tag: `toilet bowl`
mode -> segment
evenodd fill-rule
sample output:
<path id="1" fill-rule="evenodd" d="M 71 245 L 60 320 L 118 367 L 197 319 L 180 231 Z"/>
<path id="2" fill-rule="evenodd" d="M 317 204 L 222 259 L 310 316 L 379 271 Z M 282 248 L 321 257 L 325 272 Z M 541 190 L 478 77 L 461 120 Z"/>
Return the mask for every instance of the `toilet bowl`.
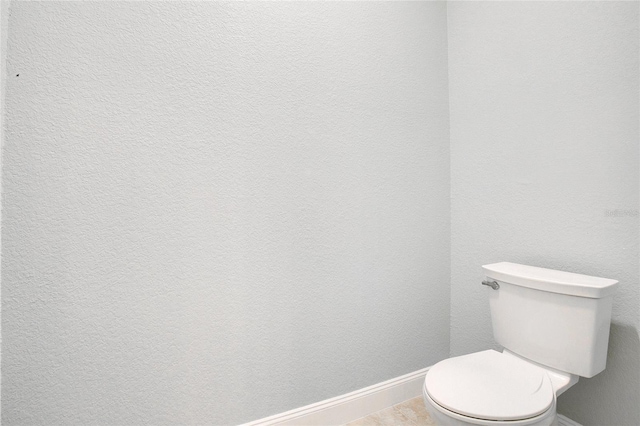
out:
<path id="1" fill-rule="evenodd" d="M 426 407 L 430 414 L 432 419 L 440 426 L 457 426 L 480 425 L 488 426 L 493 425 L 506 425 L 504 422 L 473 418 L 456 413 L 445 409 L 434 402 L 429 396 L 425 388 L 423 386 L 423 397 Z M 511 426 L 558 426 L 556 411 L 556 403 L 554 398 L 553 404 L 547 411 L 533 418 L 524 419 L 520 420 L 510 421 L 507 424 Z"/>
<path id="2" fill-rule="evenodd" d="M 514 426 L 547 426 L 556 424 L 556 398 L 579 380 L 577 376 L 544 367 L 520 357 L 506 350 L 502 353 L 492 350 L 480 352 L 448 359 L 435 365 L 427 374 L 423 388 L 423 399 L 438 424 L 459 426 L 466 425 L 503 425 L 507 423 Z"/>
<path id="3" fill-rule="evenodd" d="M 576 383 L 580 376 L 592 377 L 605 369 L 613 293 L 618 281 L 511 263 L 503 262 L 483 266 L 487 280 L 483 282 L 489 294 L 493 331 L 496 342 L 504 348 L 502 352 L 487 350 L 443 360 L 429 369 L 423 387 L 423 400 L 437 424 L 454 426 L 473 425 L 548 426 L 558 425 L 556 410 L 557 397 Z"/>

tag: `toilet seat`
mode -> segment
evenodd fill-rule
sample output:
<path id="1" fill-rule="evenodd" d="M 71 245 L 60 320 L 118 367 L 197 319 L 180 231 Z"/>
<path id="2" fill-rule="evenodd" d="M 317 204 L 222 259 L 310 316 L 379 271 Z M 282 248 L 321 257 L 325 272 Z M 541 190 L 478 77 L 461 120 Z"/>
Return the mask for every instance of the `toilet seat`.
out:
<path id="1" fill-rule="evenodd" d="M 543 413 L 553 406 L 555 396 L 551 381 L 545 370 L 522 359 L 492 350 L 489 350 L 447 359 L 431 367 L 425 379 L 425 389 L 431 399 L 446 410 L 468 417 L 492 421 L 512 421 L 533 418 Z"/>
<path id="2" fill-rule="evenodd" d="M 511 426 L 558 426 L 556 414 L 556 401 L 554 400 L 553 406 L 545 412 L 535 417 L 521 420 L 504 421 L 488 420 L 479 419 L 462 415 L 446 409 L 433 401 L 426 390 L 424 385 L 422 390 L 423 400 L 433 420 L 439 425 L 456 426 L 502 426 L 506 425 Z"/>

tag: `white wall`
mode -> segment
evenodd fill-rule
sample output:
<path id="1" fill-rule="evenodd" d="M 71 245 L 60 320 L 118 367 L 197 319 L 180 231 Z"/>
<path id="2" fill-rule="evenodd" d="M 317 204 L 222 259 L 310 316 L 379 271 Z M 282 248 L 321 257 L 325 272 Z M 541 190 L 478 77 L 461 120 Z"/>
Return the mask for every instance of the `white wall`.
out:
<path id="1" fill-rule="evenodd" d="M 5 100 L 6 68 L 6 57 L 8 33 L 8 19 L 10 8 L 10 0 L 0 0 L 0 176 L 2 172 L 2 154 L 5 137 L 4 131 L 5 129 Z M 1 234 L 2 210 L 0 205 L 0 234 Z M 0 288 L 2 287 L 1 262 L 0 263 Z M 0 348 L 2 340 L 1 325 L 0 325 Z M 0 194 L 2 194 L 2 183 L 0 179 Z M 0 420 L 1 418 L 1 399 L 0 401 Z M 1 236 L 0 237 L 0 254 L 1 252 Z M 0 366 L 1 364 L 1 352 L 0 354 Z M 0 309 L 0 319 L 1 317 L 1 307 Z M 1 379 L 0 381 L 0 390 L 1 388 Z"/>
<path id="2" fill-rule="evenodd" d="M 8 129 L 5 142 L 2 283 L 3 366 L 2 413 L 4 424 L 227 424 L 250 420 L 327 398 L 428 366 L 449 354 L 449 191 L 446 11 L 444 3 L 119 3 L 14 2 L 11 9 L 6 103 Z"/>
<path id="3" fill-rule="evenodd" d="M 615 299 L 607 370 L 593 379 L 583 379 L 559 399 L 559 411 L 585 425 L 638 425 L 640 384 L 638 225 L 639 115 L 638 2 L 457 2 L 449 3 L 448 16 L 451 126 L 451 192 L 452 224 L 451 257 L 451 355 L 457 355 L 485 349 L 493 345 L 486 292 L 491 291 L 479 284 L 483 277 L 480 265 L 500 261 L 510 261 L 619 279 L 620 287 Z M 619 216 L 607 216 L 607 210 L 618 210 Z"/>

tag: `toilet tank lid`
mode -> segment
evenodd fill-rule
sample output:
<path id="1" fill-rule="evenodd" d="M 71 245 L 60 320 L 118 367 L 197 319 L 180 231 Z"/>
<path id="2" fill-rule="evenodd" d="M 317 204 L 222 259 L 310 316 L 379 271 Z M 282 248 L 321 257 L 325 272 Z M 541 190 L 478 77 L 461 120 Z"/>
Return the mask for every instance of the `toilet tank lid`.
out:
<path id="1" fill-rule="evenodd" d="M 617 286 L 618 281 L 616 280 L 585 275 L 513 263 L 507 262 L 502 262 L 482 266 L 487 277 L 499 281 L 525 287 L 556 293 L 588 298 L 603 298 L 613 294 Z"/>

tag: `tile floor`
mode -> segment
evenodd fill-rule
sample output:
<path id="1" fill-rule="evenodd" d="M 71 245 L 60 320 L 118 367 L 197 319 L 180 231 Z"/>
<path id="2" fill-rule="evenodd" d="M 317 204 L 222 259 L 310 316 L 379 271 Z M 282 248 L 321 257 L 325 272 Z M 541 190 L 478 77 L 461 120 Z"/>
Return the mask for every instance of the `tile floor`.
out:
<path id="1" fill-rule="evenodd" d="M 377 412 L 349 423 L 344 426 L 385 426 L 389 425 L 414 426 L 432 426 L 436 425 L 425 408 L 422 397 L 420 396 Z"/>

